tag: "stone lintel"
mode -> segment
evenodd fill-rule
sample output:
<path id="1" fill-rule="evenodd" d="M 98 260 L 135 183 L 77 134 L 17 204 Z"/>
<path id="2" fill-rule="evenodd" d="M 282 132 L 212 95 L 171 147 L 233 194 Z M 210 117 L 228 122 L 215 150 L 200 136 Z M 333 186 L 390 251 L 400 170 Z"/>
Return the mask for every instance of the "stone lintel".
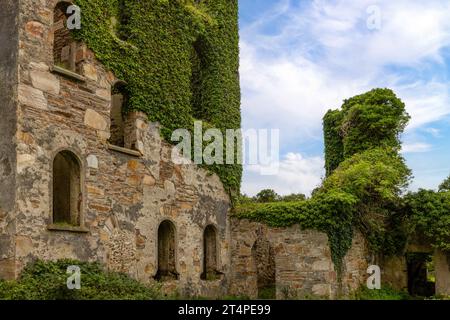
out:
<path id="1" fill-rule="evenodd" d="M 86 80 L 87 79 L 83 76 L 71 71 L 61 67 L 55 65 L 51 67 L 51 71 L 55 73 L 60 74 L 67 77 L 80 81 L 85 82 Z"/>
<path id="2" fill-rule="evenodd" d="M 129 149 L 127 148 L 116 146 L 117 145 L 108 144 L 108 149 L 110 150 L 119 152 L 136 157 L 141 157 L 142 155 L 142 153 L 138 151 Z"/>
<path id="3" fill-rule="evenodd" d="M 79 233 L 88 233 L 89 231 L 89 229 L 83 226 L 75 226 L 63 225 L 55 224 L 51 224 L 47 226 L 47 229 L 50 231 L 61 231 Z"/>

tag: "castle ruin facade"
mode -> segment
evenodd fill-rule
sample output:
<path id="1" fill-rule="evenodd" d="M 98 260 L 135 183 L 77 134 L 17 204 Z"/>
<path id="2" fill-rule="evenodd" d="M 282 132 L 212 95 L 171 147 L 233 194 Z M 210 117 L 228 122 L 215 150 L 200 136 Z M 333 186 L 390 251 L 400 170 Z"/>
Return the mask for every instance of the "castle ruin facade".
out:
<path id="1" fill-rule="evenodd" d="M 231 198 L 218 176 L 194 164 L 173 164 L 172 157 L 173 146 L 161 137 L 159 123 L 150 121 L 146 113 L 135 111 L 124 113 L 123 108 L 128 97 L 125 82 L 104 66 L 86 44 L 73 38 L 65 26 L 69 2 L 54 0 L 0 0 L 0 210 L 0 278 L 16 279 L 26 264 L 36 259 L 54 260 L 67 258 L 101 263 L 110 270 L 126 273 L 145 283 L 161 281 L 166 289 L 190 296 L 222 297 L 226 295 L 238 295 L 257 298 L 259 289 L 274 286 L 277 299 L 313 296 L 336 298 L 339 292 L 349 293 L 365 283 L 370 260 L 363 237 L 357 236 L 346 258 L 342 284 L 338 283 L 326 235 L 315 231 L 302 230 L 297 226 L 289 228 L 270 228 L 260 223 L 231 219 Z M 392 266 L 384 275 L 401 288 L 406 287 L 404 260 L 390 263 L 402 270 L 396 272 Z M 443 277 L 439 277 L 439 291 L 445 293 L 450 289 L 447 261 L 439 255 Z"/>

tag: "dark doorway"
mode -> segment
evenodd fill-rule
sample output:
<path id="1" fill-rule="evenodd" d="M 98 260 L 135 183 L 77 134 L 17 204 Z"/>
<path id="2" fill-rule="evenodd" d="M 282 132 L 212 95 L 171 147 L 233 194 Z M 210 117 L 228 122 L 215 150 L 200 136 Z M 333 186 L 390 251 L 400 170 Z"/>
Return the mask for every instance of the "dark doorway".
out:
<path id="1" fill-rule="evenodd" d="M 407 263 L 408 281 L 408 291 L 410 295 L 415 296 L 426 297 L 430 297 L 435 295 L 435 275 L 433 258 L 433 254 L 429 253 L 408 253 L 406 256 Z"/>
<path id="2" fill-rule="evenodd" d="M 257 278 L 258 296 L 259 299 L 276 299 L 276 272 L 275 259 L 273 249 L 269 241 L 263 238 L 259 238 L 254 244 L 252 248 L 252 254 L 254 262 L 256 265 Z"/>

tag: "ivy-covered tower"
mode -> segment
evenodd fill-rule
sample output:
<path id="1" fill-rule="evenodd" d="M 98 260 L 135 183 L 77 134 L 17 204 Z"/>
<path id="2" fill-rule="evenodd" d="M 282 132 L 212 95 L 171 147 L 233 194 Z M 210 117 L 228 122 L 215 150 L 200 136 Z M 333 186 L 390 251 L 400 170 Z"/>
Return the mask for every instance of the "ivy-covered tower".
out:
<path id="1" fill-rule="evenodd" d="M 87 261 L 99 261 L 110 269 L 125 272 L 144 282 L 161 281 L 168 290 L 177 288 L 187 294 L 217 296 L 227 294 L 230 266 L 229 223 L 230 195 L 239 190 L 241 167 L 237 165 L 202 167 L 192 164 L 178 165 L 171 160 L 170 136 L 174 129 L 184 128 L 191 129 L 195 120 L 205 121 L 204 127 L 235 129 L 240 127 L 240 107 L 237 0 L 80 0 L 68 1 L 2 0 L 0 4 L 0 97 L 2 101 L 0 127 L 0 278 L 16 278 L 26 264 L 35 259 L 54 259 L 69 258 Z M 81 29 L 68 27 L 78 13 L 81 19 Z"/>
<path id="2" fill-rule="evenodd" d="M 339 164 L 343 161 L 358 153 L 377 147 L 391 147 L 400 152 L 401 145 L 400 140 L 400 135 L 403 131 L 410 118 L 405 111 L 405 105 L 395 94 L 391 89 L 374 89 L 366 93 L 354 97 L 350 99 L 345 100 L 340 110 L 329 110 L 326 114 L 323 119 L 325 147 L 325 164 L 327 177 L 339 166 Z"/>

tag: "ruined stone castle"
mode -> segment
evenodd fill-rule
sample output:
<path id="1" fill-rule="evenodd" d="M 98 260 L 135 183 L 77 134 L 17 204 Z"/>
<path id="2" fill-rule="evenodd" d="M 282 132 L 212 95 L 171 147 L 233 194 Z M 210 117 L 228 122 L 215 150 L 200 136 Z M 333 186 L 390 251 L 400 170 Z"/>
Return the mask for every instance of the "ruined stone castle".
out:
<path id="1" fill-rule="evenodd" d="M 145 283 L 161 281 L 167 291 L 178 290 L 181 294 L 217 297 L 228 295 L 243 295 L 256 298 L 260 288 L 275 285 L 277 299 L 306 295 L 335 297 L 339 289 L 326 235 L 315 231 L 302 230 L 297 226 L 285 229 L 270 228 L 260 223 L 230 218 L 231 200 L 219 177 L 193 164 L 177 165 L 171 161 L 172 146 L 161 137 L 159 123 L 148 121 L 148 116 L 141 112 L 130 112 L 123 116 L 122 107 L 126 98 L 126 83 L 106 68 L 85 43 L 73 39 L 69 30 L 65 28 L 67 3 L 56 0 L 0 0 L 0 214 L 0 278 L 11 279 L 18 277 L 25 264 L 38 258 L 51 260 L 69 258 L 85 261 L 98 261 L 111 270 L 124 272 Z M 342 283 L 344 292 L 350 292 L 365 282 L 367 266 L 370 262 L 363 237 L 358 235 L 344 262 L 345 272 Z M 389 262 L 393 266 L 384 275 L 400 288 L 407 287 L 405 260 Z M 447 261 L 439 255 L 438 266 L 444 275 L 437 280 L 438 292 L 448 292 L 450 288 Z"/>

